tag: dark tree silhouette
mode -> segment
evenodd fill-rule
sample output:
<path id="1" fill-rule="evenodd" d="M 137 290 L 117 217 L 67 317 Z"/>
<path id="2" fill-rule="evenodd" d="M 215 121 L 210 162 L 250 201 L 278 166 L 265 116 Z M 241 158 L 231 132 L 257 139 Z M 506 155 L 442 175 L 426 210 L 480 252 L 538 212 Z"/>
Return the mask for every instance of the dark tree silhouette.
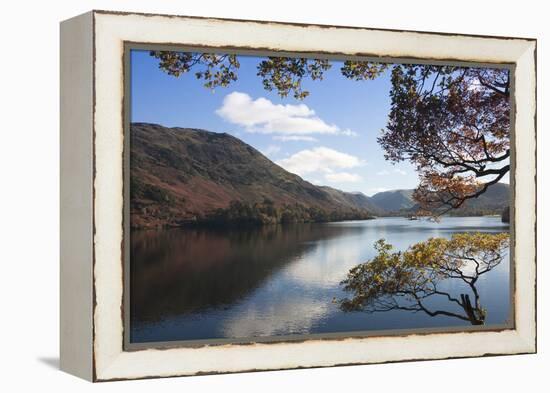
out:
<path id="1" fill-rule="evenodd" d="M 479 294 L 475 285 L 480 276 L 492 270 L 505 258 L 510 239 L 507 233 L 497 234 L 465 233 L 453 235 L 452 239 L 433 238 L 412 246 L 405 252 L 392 252 L 393 246 L 380 239 L 375 246 L 378 254 L 372 259 L 351 269 L 342 284 L 345 290 L 351 293 L 352 297 L 341 300 L 341 308 L 345 311 L 385 312 L 393 310 L 404 310 L 414 312 L 423 312 L 431 316 L 445 315 L 467 321 L 474 325 L 484 324 L 486 313 L 481 304 Z M 457 296 L 440 289 L 442 281 L 450 279 L 460 280 L 467 284 L 471 293 L 464 293 Z M 443 310 L 432 310 L 428 304 L 434 298 L 443 299 L 458 307 L 462 312 Z"/>

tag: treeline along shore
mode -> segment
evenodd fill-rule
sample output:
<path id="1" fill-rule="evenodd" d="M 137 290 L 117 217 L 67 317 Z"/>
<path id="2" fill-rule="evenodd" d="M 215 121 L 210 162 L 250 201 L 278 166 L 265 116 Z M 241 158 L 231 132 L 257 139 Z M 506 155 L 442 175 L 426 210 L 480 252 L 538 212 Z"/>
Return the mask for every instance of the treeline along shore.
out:
<path id="1" fill-rule="evenodd" d="M 366 210 L 354 209 L 340 209 L 328 210 L 317 207 L 309 207 L 298 204 L 285 204 L 278 206 L 272 201 L 266 198 L 260 203 L 249 203 L 241 201 L 232 201 L 227 208 L 220 208 L 207 212 L 169 221 L 164 217 L 158 217 L 162 225 L 155 224 L 155 220 L 139 225 L 131 225 L 134 229 L 163 226 L 164 227 L 249 227 L 267 225 L 302 223 L 317 223 L 353 220 L 368 220 L 376 218 Z"/>
<path id="2" fill-rule="evenodd" d="M 162 228 L 190 226 L 251 226 L 296 223 L 308 223 L 353 220 L 364 220 L 386 216 L 410 216 L 418 214 L 419 207 L 413 196 L 413 189 L 388 190 L 368 196 L 360 192 L 347 192 L 330 187 L 313 184 L 279 166 L 253 147 L 232 135 L 188 128 L 169 128 L 154 124 L 132 122 L 130 136 L 130 227 L 135 228 Z M 484 194 L 474 200 L 469 200 L 459 209 L 453 211 L 452 215 L 476 215 L 499 214 L 509 203 L 509 185 L 497 183 L 488 188 Z"/>
<path id="3" fill-rule="evenodd" d="M 264 199 L 263 203 L 249 203 L 238 201 L 232 201 L 229 207 L 217 209 L 207 215 L 196 220 L 197 225 L 212 225 L 216 226 L 233 225 L 263 225 L 278 224 L 301 223 L 314 223 L 329 222 L 351 220 L 364 220 L 375 218 L 365 210 L 352 209 L 346 210 L 341 209 L 328 211 L 317 207 L 306 207 L 300 204 L 276 206 L 270 199 Z"/>

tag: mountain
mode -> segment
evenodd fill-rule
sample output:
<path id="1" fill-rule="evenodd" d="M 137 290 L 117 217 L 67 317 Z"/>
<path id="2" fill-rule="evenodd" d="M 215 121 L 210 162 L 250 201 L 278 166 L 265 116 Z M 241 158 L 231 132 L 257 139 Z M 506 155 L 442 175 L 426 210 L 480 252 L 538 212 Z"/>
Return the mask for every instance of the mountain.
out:
<path id="1" fill-rule="evenodd" d="M 384 213 L 385 209 L 378 204 L 371 198 L 360 192 L 344 192 L 340 190 L 327 186 L 320 186 L 320 188 L 331 196 L 335 200 L 342 205 L 347 206 L 351 208 L 355 208 L 364 209 L 376 215 L 380 215 Z"/>
<path id="2" fill-rule="evenodd" d="M 410 189 L 406 190 L 395 190 L 380 192 L 374 195 L 370 198 L 373 203 L 381 209 L 382 209 L 386 212 L 394 212 L 413 208 L 416 204 L 412 196 L 414 190 Z"/>
<path id="3" fill-rule="evenodd" d="M 220 217 L 250 216 L 254 214 L 264 221 L 277 214 L 284 215 L 289 220 L 304 220 L 311 216 L 318 220 L 336 220 L 342 218 L 367 217 L 369 209 L 376 210 L 367 197 L 362 194 L 348 193 L 328 187 L 318 187 L 285 170 L 271 161 L 257 150 L 239 139 L 228 134 L 188 128 L 169 128 L 154 124 L 132 123 L 130 129 L 130 160 L 131 164 L 130 183 L 130 213 L 133 227 L 175 226 L 216 214 Z"/>
<path id="4" fill-rule="evenodd" d="M 131 150 L 130 197 L 131 225 L 135 227 L 175 226 L 198 221 L 232 221 L 236 223 L 259 222 L 333 221 L 345 219 L 362 219 L 377 215 L 403 215 L 414 214 L 418 207 L 412 196 L 413 190 L 396 190 L 381 192 L 369 197 L 359 192 L 346 192 L 327 186 L 316 186 L 285 170 L 271 161 L 256 149 L 237 138 L 228 134 L 188 128 L 169 128 L 154 124 L 142 123 L 132 123 L 130 129 Z M 477 199 L 469 200 L 459 209 L 450 213 L 454 215 L 475 215 L 500 213 L 509 204 L 510 193 L 508 184 L 496 183 Z"/>
<path id="5" fill-rule="evenodd" d="M 488 187 L 487 191 L 476 198 L 468 200 L 459 208 L 450 212 L 450 215 L 462 216 L 490 214 L 501 214 L 504 209 L 509 206 L 510 200 L 510 188 L 508 184 L 502 183 L 497 183 Z M 404 190 L 396 190 L 381 192 L 370 197 L 370 201 L 376 206 L 383 210 L 382 215 L 386 214 L 390 215 L 401 214 L 412 214 L 419 208 L 412 196 L 414 189 L 406 189 Z"/>
<path id="6" fill-rule="evenodd" d="M 477 198 L 466 201 L 463 208 L 466 209 L 475 209 L 484 210 L 500 209 L 504 207 L 509 205 L 510 201 L 510 188 L 508 184 L 502 183 L 496 183 L 496 184 L 489 186 L 486 191 Z"/>

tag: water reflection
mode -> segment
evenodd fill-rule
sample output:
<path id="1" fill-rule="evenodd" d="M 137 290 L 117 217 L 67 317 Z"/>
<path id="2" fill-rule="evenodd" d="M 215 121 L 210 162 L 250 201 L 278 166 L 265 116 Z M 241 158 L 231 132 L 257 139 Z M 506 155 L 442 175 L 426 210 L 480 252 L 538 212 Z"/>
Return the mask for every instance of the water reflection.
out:
<path id="1" fill-rule="evenodd" d="M 232 338 L 279 335 L 462 325 L 467 322 L 444 317 L 438 319 L 418 314 L 406 316 L 395 311 L 378 315 L 351 314 L 342 312 L 334 300 L 344 296 L 339 284 L 351 267 L 371 258 L 374 254 L 373 243 L 380 238 L 385 238 L 399 249 L 406 249 L 409 245 L 434 236 L 449 237 L 452 233 L 472 230 L 497 232 L 507 230 L 496 218 L 450 218 L 439 224 L 395 218 L 368 221 L 324 224 L 301 224 L 290 226 L 269 226 L 251 230 L 216 231 L 200 230 L 134 231 L 131 235 L 131 342 L 144 342 L 231 337 Z M 477 283 L 486 308 L 490 309 L 486 323 L 503 323 L 509 314 L 508 289 L 508 266 L 505 262 Z M 458 294 L 462 288 L 460 283 L 447 283 L 444 289 Z M 449 311 L 453 306 L 443 306 Z"/>
<path id="2" fill-rule="evenodd" d="M 201 229 L 196 229 L 157 231 L 133 231 L 131 237 L 131 288 L 132 320 L 139 322 L 160 320 L 172 314 L 181 314 L 198 312 L 210 308 L 231 305 L 252 291 L 278 270 L 316 248 L 321 240 L 343 236 L 347 233 L 361 231 L 360 227 L 343 227 L 303 224 L 290 226 L 266 226 L 261 228 L 226 231 L 216 231 Z"/>
<path id="3" fill-rule="evenodd" d="M 441 238 L 432 238 L 424 242 L 415 244 L 405 251 L 393 252 L 393 246 L 382 239 L 374 244 L 377 254 L 374 258 L 351 269 L 342 284 L 344 289 L 352 295 L 341 300 L 342 311 L 375 313 L 399 310 L 413 312 L 422 312 L 431 317 L 443 315 L 469 322 L 473 325 L 483 325 L 486 317 L 486 311 L 481 305 L 479 293 L 476 284 L 480 278 L 494 269 L 506 258 L 509 246 L 509 235 L 505 233 L 495 234 L 454 234 L 450 240 Z M 468 292 L 455 295 L 450 291 L 442 289 L 441 285 L 450 280 L 458 280 L 467 286 Z M 436 298 L 448 301 L 443 304 L 438 304 L 433 310 L 426 304 Z M 448 311 L 441 306 L 449 306 L 449 304 L 462 308 L 461 312 Z"/>

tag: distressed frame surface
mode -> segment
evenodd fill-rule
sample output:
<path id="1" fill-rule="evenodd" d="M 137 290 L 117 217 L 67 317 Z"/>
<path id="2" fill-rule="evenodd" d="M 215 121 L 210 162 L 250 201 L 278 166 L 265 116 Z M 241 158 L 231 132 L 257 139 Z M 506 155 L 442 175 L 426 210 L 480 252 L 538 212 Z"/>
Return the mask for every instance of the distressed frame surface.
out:
<path id="1" fill-rule="evenodd" d="M 83 202 L 70 214 L 62 214 L 61 309 L 61 366 L 67 371 L 94 381 L 312 367 L 536 352 L 536 256 L 535 251 L 536 215 L 536 41 L 531 39 L 487 37 L 357 28 L 121 13 L 94 11 L 62 23 L 62 101 L 62 210 L 76 200 Z M 124 199 L 124 50 L 127 43 L 136 43 L 241 50 L 269 51 L 367 57 L 385 59 L 413 59 L 418 62 L 454 61 L 513 65 L 515 69 L 514 147 L 515 159 L 515 190 L 512 213 L 515 232 L 512 250 L 515 263 L 514 328 L 498 331 L 455 332 L 379 337 L 354 337 L 335 339 L 311 339 L 301 342 L 238 344 L 124 351 L 124 256 L 128 249 L 124 245 L 123 215 Z M 64 141 L 69 142 L 71 137 L 80 141 L 81 155 L 65 155 Z M 71 225 L 82 229 L 75 234 L 78 242 L 71 241 Z M 81 179 L 80 187 L 74 190 L 75 179 Z M 73 171 L 68 170 L 77 162 L 83 163 Z M 90 192 L 90 201 L 81 195 Z"/>
<path id="2" fill-rule="evenodd" d="M 300 341 L 315 339 L 333 339 L 390 336 L 403 336 L 413 334 L 425 334 L 449 332 L 492 331 L 500 331 L 514 328 L 514 261 L 514 236 L 515 232 L 514 215 L 511 214 L 509 226 L 510 240 L 510 256 L 508 264 L 510 305 L 508 318 L 504 323 L 476 326 L 466 326 L 373 330 L 362 330 L 346 332 L 317 333 L 251 337 L 160 341 L 132 343 L 129 336 L 130 326 L 130 312 L 124 312 L 124 350 L 132 350 L 152 348 L 164 349 L 178 347 L 198 347 L 207 345 L 269 343 Z M 211 47 L 192 47 L 179 45 L 151 44 L 124 42 L 124 98 L 123 118 L 124 124 L 123 134 L 124 142 L 124 166 L 123 171 L 124 185 L 130 184 L 131 163 L 130 156 L 131 145 L 129 136 L 131 120 L 131 91 L 132 67 L 130 59 L 132 50 L 163 50 L 210 53 L 228 53 L 243 56 L 255 56 L 262 57 L 272 55 L 293 57 L 318 58 L 333 60 L 382 61 L 399 64 L 420 63 L 435 65 L 453 65 L 467 67 L 488 67 L 509 70 L 511 77 L 511 94 L 509 100 L 510 108 L 515 108 L 514 80 L 515 72 L 515 64 L 499 63 L 487 63 L 456 61 L 424 60 L 405 58 L 378 58 L 362 56 L 338 55 L 319 53 L 268 51 L 261 51 L 250 49 L 238 49 Z M 130 213 L 130 189 L 124 186 L 124 208 L 123 214 L 124 230 L 124 282 L 123 311 L 131 310 L 130 275 L 131 262 L 130 253 L 130 235 L 131 230 Z M 513 203 L 515 187 L 515 155 L 512 150 L 510 157 L 510 199 Z M 512 109 L 510 115 L 511 120 L 510 139 L 512 146 L 515 139 L 514 117 L 516 112 Z M 510 207 L 513 211 L 515 205 L 511 202 Z"/>

